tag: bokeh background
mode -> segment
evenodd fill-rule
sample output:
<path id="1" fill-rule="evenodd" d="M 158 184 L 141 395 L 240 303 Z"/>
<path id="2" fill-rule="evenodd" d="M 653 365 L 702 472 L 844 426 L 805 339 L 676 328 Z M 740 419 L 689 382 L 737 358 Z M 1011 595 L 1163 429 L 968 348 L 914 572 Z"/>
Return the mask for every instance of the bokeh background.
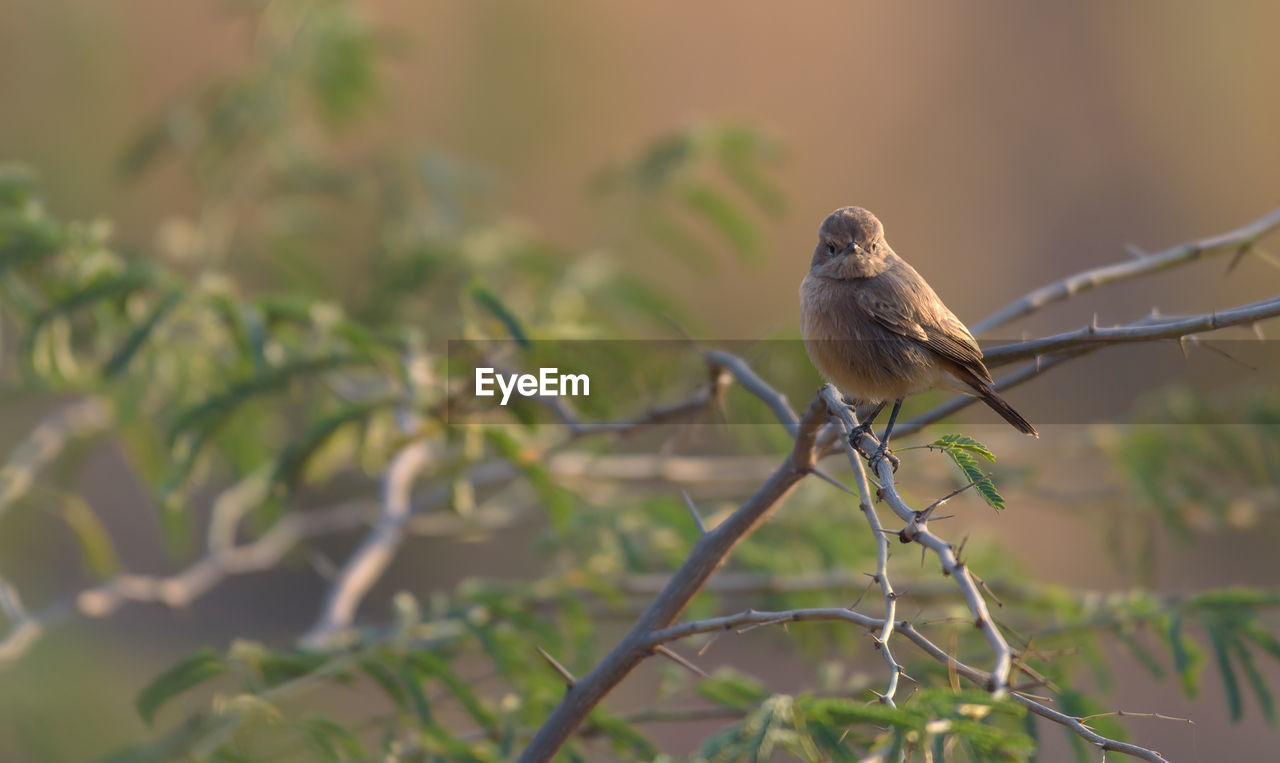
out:
<path id="1" fill-rule="evenodd" d="M 387 145 L 423 146 L 485 169 L 503 212 L 572 252 L 608 244 L 613 220 L 588 190 L 598 173 L 672 130 L 729 120 L 758 128 L 779 146 L 770 174 L 786 198 L 780 213 L 761 216 L 762 256 L 750 262 L 719 251 L 715 268 L 694 267 L 672 255 L 618 256 L 616 266 L 667 291 L 691 316 L 689 331 L 706 340 L 795 336 L 798 288 L 819 220 L 834 207 L 857 203 L 878 213 L 896 250 L 926 275 L 958 315 L 973 322 L 1028 289 L 1080 269 L 1127 258 L 1126 243 L 1150 250 L 1236 227 L 1270 210 L 1280 198 L 1280 100 L 1274 96 L 1280 67 L 1280 5 L 1264 2 L 1203 3 L 935 4 L 799 2 L 782 5 L 667 2 L 634 3 L 369 0 L 356 5 L 387 38 L 373 115 L 344 134 L 342 146 L 353 155 Z M 66 218 L 110 218 L 121 249 L 148 250 L 162 221 L 197 210 L 199 195 L 187 176 L 170 165 L 128 182 L 117 172 L 120 154 L 167 103 L 213 76 L 246 66 L 256 31 L 224 1 L 0 0 L 0 156 L 36 167 L 50 207 Z M 312 619 L 324 582 L 305 566 L 227 583 L 186 612 L 132 606 L 110 620 L 69 625 L 0 676 L 0 759 L 80 761 L 146 734 L 126 701 L 159 667 L 198 644 L 224 645 L 236 634 L 285 642 Z M 1051 583 L 1108 590 L 1129 586 L 1134 578 L 1106 559 L 1104 511 L 1124 511 L 1123 503 L 1066 506 L 1015 493 L 1004 516 L 958 520 L 956 535 L 971 528 L 1011 543 L 1019 563 Z M 1198 312 L 1275 295 L 1280 274 L 1261 258 L 1247 257 L 1229 278 L 1221 260 L 1083 295 L 1020 323 L 1009 335 L 1138 318 L 1157 304 L 1163 312 Z M 1135 670 L 1118 674 L 1114 706 L 1197 718 L 1195 727 L 1149 721 L 1135 735 L 1186 760 L 1260 760 L 1278 738 L 1255 712 L 1229 725 L 1213 679 L 1197 705 Z M 1161 538 L 1155 586 L 1185 591 L 1237 582 L 1274 586 L 1280 579 L 1273 558 L 1280 527 L 1273 513 L 1207 529 L 1189 547 Z M 519 576 L 536 562 L 515 531 L 470 547 L 418 544 L 366 606 L 377 612 L 399 587 L 449 589 L 466 575 Z M 129 513 L 144 497 L 110 447 L 92 455 L 80 478 L 97 510 L 126 532 L 120 548 L 138 568 L 166 568 L 148 524 Z M 1066 416 L 1032 449 L 995 427 L 975 426 L 975 434 L 1042 473 L 1044 494 L 1075 487 L 1108 470 Z M 75 583 L 75 551 L 49 527 L 10 524 L 0 542 L 0 554 L 36 543 L 44 576 L 28 597 L 53 596 Z M 0 442 L 15 443 L 31 416 L 6 408 Z M 670 730 L 672 749 L 686 751 L 707 728 Z M 313 263 L 359 278 L 354 260 Z M 751 659 L 749 652 L 724 650 L 715 660 Z M 1072 388 L 1072 394 L 1106 398 L 1106 390 Z M 1042 380 L 1040 401 L 1063 393 Z M 1046 761 L 1064 752 L 1047 739 Z"/>

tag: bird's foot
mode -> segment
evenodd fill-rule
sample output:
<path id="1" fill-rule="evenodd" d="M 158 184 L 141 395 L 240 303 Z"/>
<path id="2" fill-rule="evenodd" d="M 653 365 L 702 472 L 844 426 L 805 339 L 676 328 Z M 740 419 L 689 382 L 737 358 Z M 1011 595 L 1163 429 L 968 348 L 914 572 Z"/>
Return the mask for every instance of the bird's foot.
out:
<path id="1" fill-rule="evenodd" d="M 865 458 L 870 458 L 870 454 L 865 450 L 861 444 L 861 438 L 865 435 L 871 433 L 872 422 L 864 422 L 853 429 L 849 435 L 849 444 L 854 450 Z"/>
<path id="2" fill-rule="evenodd" d="M 883 444 L 877 451 L 868 458 L 868 462 L 873 471 L 877 470 L 878 463 L 883 459 L 887 459 L 892 467 L 892 471 L 896 474 L 900 464 L 900 460 Z"/>

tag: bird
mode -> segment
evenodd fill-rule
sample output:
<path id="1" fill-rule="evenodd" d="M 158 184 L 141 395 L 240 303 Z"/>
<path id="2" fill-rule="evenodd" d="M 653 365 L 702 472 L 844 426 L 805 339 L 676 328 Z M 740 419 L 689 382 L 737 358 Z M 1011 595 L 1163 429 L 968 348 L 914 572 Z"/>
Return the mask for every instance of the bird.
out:
<path id="1" fill-rule="evenodd" d="M 896 254 L 885 239 L 883 225 L 875 215 L 860 206 L 838 208 L 822 221 L 809 269 L 800 286 L 801 321 L 805 350 L 818 371 L 850 399 L 876 406 L 849 438 L 854 446 L 889 402 L 894 403 L 879 450 L 869 458 L 872 463 L 886 456 L 897 465 L 887 446 L 905 397 L 936 387 L 978 397 L 1018 431 L 1038 438 L 1035 427 L 992 389 L 993 378 L 983 361 L 983 353 L 972 334 L 913 267 Z"/>

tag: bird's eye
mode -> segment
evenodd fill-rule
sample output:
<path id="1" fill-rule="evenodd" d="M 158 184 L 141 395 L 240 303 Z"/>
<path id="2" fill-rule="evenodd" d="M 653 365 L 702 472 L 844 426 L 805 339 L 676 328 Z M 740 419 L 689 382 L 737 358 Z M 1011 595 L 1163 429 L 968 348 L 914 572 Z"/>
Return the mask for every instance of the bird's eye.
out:
<path id="1" fill-rule="evenodd" d="M 832 243 L 828 242 L 826 246 L 827 250 L 829 254 L 834 255 L 836 251 L 836 246 Z"/>

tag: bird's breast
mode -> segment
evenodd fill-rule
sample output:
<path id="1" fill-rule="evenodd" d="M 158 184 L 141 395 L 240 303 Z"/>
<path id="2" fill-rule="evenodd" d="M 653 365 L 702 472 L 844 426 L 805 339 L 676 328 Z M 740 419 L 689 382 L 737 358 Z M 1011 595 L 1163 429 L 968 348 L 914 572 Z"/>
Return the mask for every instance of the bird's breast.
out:
<path id="1" fill-rule="evenodd" d="M 856 290 L 865 287 L 853 281 L 844 281 L 806 275 L 800 289 L 802 335 L 808 355 L 821 374 L 846 394 L 863 401 L 892 401 L 937 385 L 939 370 L 930 352 L 918 344 L 886 329 L 858 306 Z"/>

